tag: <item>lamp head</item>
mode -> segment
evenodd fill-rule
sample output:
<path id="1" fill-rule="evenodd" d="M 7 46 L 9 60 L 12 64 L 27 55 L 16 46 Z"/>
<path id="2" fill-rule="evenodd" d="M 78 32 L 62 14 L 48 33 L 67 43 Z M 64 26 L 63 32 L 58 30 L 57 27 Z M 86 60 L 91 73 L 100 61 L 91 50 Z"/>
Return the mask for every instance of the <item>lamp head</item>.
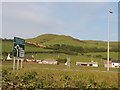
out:
<path id="1" fill-rule="evenodd" d="M 113 13 L 111 9 L 107 11 L 109 11 L 109 13 Z"/>

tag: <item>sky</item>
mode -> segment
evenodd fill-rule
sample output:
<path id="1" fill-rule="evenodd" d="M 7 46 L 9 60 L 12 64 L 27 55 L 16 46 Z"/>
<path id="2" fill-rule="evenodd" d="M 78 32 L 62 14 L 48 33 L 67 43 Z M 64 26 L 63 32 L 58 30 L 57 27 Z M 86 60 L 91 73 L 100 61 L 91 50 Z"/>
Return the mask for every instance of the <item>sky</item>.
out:
<path id="1" fill-rule="evenodd" d="M 118 2 L 3 2 L 2 5 L 2 38 L 6 38 L 13 39 L 13 37 L 17 36 L 18 37 L 25 38 L 23 39 L 33 38 L 42 34 L 54 34 L 71 36 L 77 39 L 84 40 L 98 40 L 107 41 L 108 31 L 108 15 L 110 18 L 109 17 L 110 29 L 110 41 L 117 41 L 118 39 Z M 113 12 L 112 14 L 108 13 L 109 8 L 110 10 L 111 8 Z"/>

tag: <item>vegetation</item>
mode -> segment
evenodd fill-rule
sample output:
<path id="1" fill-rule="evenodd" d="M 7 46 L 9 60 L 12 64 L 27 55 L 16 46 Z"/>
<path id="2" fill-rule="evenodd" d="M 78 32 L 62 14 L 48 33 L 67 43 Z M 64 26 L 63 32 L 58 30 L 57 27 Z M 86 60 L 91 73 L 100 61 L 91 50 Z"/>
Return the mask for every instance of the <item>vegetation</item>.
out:
<path id="1" fill-rule="evenodd" d="M 46 47 L 47 49 L 51 49 L 55 50 L 59 52 L 63 52 L 66 53 L 67 51 L 67 54 L 71 54 L 76 55 L 79 53 L 84 54 L 84 53 L 93 52 L 105 52 L 108 50 L 104 48 L 91 47 L 93 48 L 84 48 L 81 46 L 77 47 L 79 46 L 73 46 L 61 44 L 54 44 L 56 45 Z M 76 52 L 76 53 L 75 54 L 75 52 Z"/>
<path id="2" fill-rule="evenodd" d="M 77 71 L 61 70 L 55 70 L 35 69 L 27 69 L 16 71 L 15 72 L 11 71 L 11 69 L 7 68 L 9 69 L 3 69 L 2 74 L 2 88 L 7 89 L 13 88 L 13 89 L 17 88 L 22 89 L 34 89 L 39 88 L 37 89 L 44 88 L 77 88 L 87 89 L 90 88 L 97 88 L 101 89 L 108 88 L 118 88 L 118 79 L 117 72 L 102 72 L 84 71 L 80 71 L 82 72 Z M 114 75 L 114 80 L 113 78 Z"/>
<path id="3" fill-rule="evenodd" d="M 90 48 L 96 47 L 99 48 L 105 48 L 106 50 L 107 42 L 103 41 L 99 41 L 87 40 L 79 40 L 72 37 L 63 35 L 49 34 L 44 34 L 42 35 L 41 35 L 37 37 L 25 40 L 27 41 L 37 43 L 48 46 L 50 45 L 54 46 L 53 45 L 57 44 L 62 45 L 63 43 L 63 45 L 78 46 L 79 47 L 80 46 L 84 48 L 87 48 L 85 47 Z M 110 47 L 116 47 L 117 49 L 118 45 L 118 42 L 110 42 Z"/>
<path id="4" fill-rule="evenodd" d="M 75 63 L 73 65 L 72 63 L 70 67 L 65 65 L 66 64 L 61 62 L 61 61 L 58 63 L 62 63 L 59 65 L 51 65 L 47 64 L 49 65 L 45 64 L 47 65 L 41 64 L 39 64 L 35 62 L 24 62 L 23 65 L 25 69 L 30 69 L 34 68 L 41 69 L 41 68 L 46 69 L 61 69 L 66 70 L 64 69 L 77 70 L 81 70 L 79 71 L 84 70 L 89 71 L 93 70 L 102 71 L 106 71 L 106 69 L 107 68 L 103 67 L 103 64 L 99 64 L 99 65 L 98 69 L 97 67 L 90 67 L 80 66 L 76 66 Z M 3 61 L 2 63 L 3 67 L 2 65 L 3 69 L 6 68 L 11 68 L 12 69 L 13 62 L 11 61 Z M 118 71 L 118 69 L 114 68 L 110 68 L 110 71 Z"/>
<path id="5" fill-rule="evenodd" d="M 82 55 L 86 54 L 84 53 L 89 53 L 94 52 L 92 53 L 96 52 L 95 53 L 101 52 L 105 52 L 107 51 L 106 48 L 106 42 L 100 41 L 81 41 L 73 38 L 69 36 L 59 35 L 49 34 L 46 34 L 42 35 L 32 39 L 28 39 L 25 41 L 28 41 L 47 45 L 47 47 L 43 47 L 37 46 L 33 44 L 26 43 L 25 52 L 28 56 L 28 54 L 33 54 L 35 55 L 39 53 L 49 53 L 47 54 L 51 53 L 55 55 L 56 53 L 58 54 L 62 53 L 70 55 L 78 55 L 79 57 L 79 53 Z M 3 39 L 2 46 L 2 50 L 3 58 L 5 59 L 8 53 L 11 53 L 12 55 L 13 44 L 13 40 Z M 119 51 L 118 46 L 118 42 L 110 42 L 110 47 L 111 45 L 110 50 L 112 52 L 117 52 Z M 96 56 L 100 58 L 103 56 Z M 51 42 L 54 40 L 54 43 Z M 44 41 L 45 43 L 42 42 Z M 49 43 L 51 44 L 46 44 Z"/>
<path id="6" fill-rule="evenodd" d="M 25 56 L 34 56 L 36 60 L 42 60 L 48 58 L 52 58 L 56 59 L 59 63 L 63 63 L 60 65 L 43 65 L 35 63 L 31 63 L 25 62 L 23 63 L 24 67 L 23 69 L 16 71 L 12 71 L 12 63 L 14 62 L 8 61 L 3 61 L 2 66 L 2 88 L 7 89 L 9 90 L 10 88 L 14 89 L 18 88 L 22 89 L 23 88 L 31 90 L 33 90 L 36 88 L 67 88 L 65 89 L 72 88 L 83 88 L 81 89 L 97 88 L 101 89 L 106 88 L 118 88 L 118 69 L 109 68 L 111 69 L 109 70 L 113 72 L 101 72 L 106 70 L 107 69 L 103 67 L 103 62 L 104 62 L 107 55 L 106 50 L 107 42 L 101 41 L 83 41 L 76 39 L 73 38 L 69 36 L 61 35 L 48 34 L 44 34 L 35 38 L 29 39 L 26 40 L 26 41 L 47 46 L 48 47 L 41 47 L 34 44 L 30 44 L 26 42 L 25 53 L 26 51 Z M 6 59 L 7 54 L 10 53 L 12 54 L 13 42 L 12 40 L 4 39 L 3 40 L 2 45 L 2 49 L 3 59 Z M 120 51 L 118 48 L 118 42 L 110 42 L 110 58 L 113 59 L 118 59 L 118 52 Z M 98 68 L 94 67 L 84 67 L 75 66 L 76 62 L 90 62 L 93 61 L 98 62 L 99 66 Z M 71 65 L 72 66 L 68 67 L 63 64 L 65 63 L 67 58 L 70 58 Z"/>
<path id="7" fill-rule="evenodd" d="M 6 40 L 8 41 L 3 40 L 2 43 L 2 50 L 3 56 L 5 54 L 6 55 L 8 53 L 12 53 L 13 49 L 13 41 L 11 40 Z M 40 52 L 53 51 L 49 49 L 44 49 L 40 47 L 39 47 L 26 43 L 25 52 L 38 52 L 42 51 Z"/>

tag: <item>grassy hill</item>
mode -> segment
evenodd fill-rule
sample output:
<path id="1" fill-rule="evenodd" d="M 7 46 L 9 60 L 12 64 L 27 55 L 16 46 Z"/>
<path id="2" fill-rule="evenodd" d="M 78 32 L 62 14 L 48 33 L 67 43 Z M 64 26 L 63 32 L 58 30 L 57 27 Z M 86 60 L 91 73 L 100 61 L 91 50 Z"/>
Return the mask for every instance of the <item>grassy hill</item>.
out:
<path id="1" fill-rule="evenodd" d="M 110 68 L 110 71 L 113 71 L 111 72 L 102 72 L 107 70 L 106 69 L 103 64 L 104 61 L 107 61 L 101 58 L 107 58 L 107 53 L 106 51 L 104 52 L 89 52 L 82 54 L 80 52 L 76 52 L 79 54 L 75 55 L 74 55 L 63 53 L 57 52 L 59 53 L 26 53 L 25 56 L 34 56 L 36 60 L 42 60 L 47 58 L 62 59 L 70 58 L 71 65 L 72 66 L 68 67 L 64 65 L 45 65 L 39 64 L 35 62 L 34 64 L 30 62 L 23 62 L 23 64 L 24 68 L 17 71 L 13 72 L 12 68 L 13 66 L 13 61 L 4 61 L 2 62 L 3 80 L 2 79 L 3 86 L 9 85 L 8 87 L 14 86 L 13 85 L 13 81 L 17 82 L 16 85 L 16 86 L 25 87 L 31 88 L 32 87 L 39 87 L 36 85 L 40 85 L 40 87 L 43 83 L 43 88 L 51 88 L 49 87 L 58 88 L 68 88 L 68 87 L 64 85 L 68 85 L 72 88 L 79 88 L 82 86 L 87 87 L 91 85 L 94 89 L 94 85 L 96 89 L 96 87 L 94 84 L 102 88 L 117 88 L 118 82 L 118 69 Z M 69 36 L 61 35 L 47 34 L 43 34 L 45 35 L 41 35 L 35 38 L 28 39 L 25 41 L 30 42 L 37 43 L 43 45 L 49 46 L 50 45 L 59 44 L 62 46 L 61 44 L 64 44 L 70 46 L 68 47 L 74 46 L 75 48 L 79 46 L 86 48 L 86 47 L 91 48 L 97 47 L 98 48 L 107 48 L 107 42 L 101 41 L 95 41 L 89 40 L 83 41 L 76 39 L 73 38 Z M 36 46 L 33 44 L 26 43 L 25 52 L 53 52 L 57 50 L 52 49 L 48 49 L 37 46 Z M 13 48 L 13 40 L 3 40 L 2 43 L 2 53 L 6 53 L 6 54 L 1 54 L 3 55 L 3 59 L 6 59 L 7 54 L 8 53 L 11 53 Z M 99 66 L 98 68 L 94 67 L 76 66 L 76 62 L 90 62 L 93 61 L 98 62 Z M 113 59 L 118 59 L 118 52 L 110 52 L 110 58 Z M 111 48 L 115 47 L 118 48 L 118 42 L 110 42 Z M 23 79 L 25 81 L 25 85 L 23 81 Z M 5 84 L 9 82 L 11 83 L 9 84 Z M 34 78 L 30 78 L 33 77 L 34 75 Z M 1 42 L 0 45 L 1 47 Z M 44 69 L 47 68 L 49 69 Z M 114 80 L 113 78 L 114 76 Z M 27 81 L 27 85 L 26 83 Z"/>
<path id="2" fill-rule="evenodd" d="M 74 38 L 70 36 L 61 35 L 49 34 L 44 34 L 39 36 L 38 36 L 34 38 L 28 39 L 26 41 L 32 42 L 44 45 L 49 46 L 50 45 L 59 44 L 63 44 L 67 45 L 76 46 L 89 47 L 87 48 L 91 47 L 89 48 L 94 47 L 103 48 L 107 48 L 107 42 L 103 41 L 99 41 L 87 40 L 79 40 Z M 113 47 L 117 47 L 118 46 L 118 42 L 110 42 L 110 46 Z"/>
<path id="3" fill-rule="evenodd" d="M 8 53 L 12 51 L 13 49 L 13 42 L 11 41 L 3 41 L 2 44 L 2 52 L 8 52 Z M 27 44 L 25 48 L 25 51 L 28 52 L 37 51 L 35 52 L 40 51 L 53 51 L 49 49 L 45 49 L 38 47 Z"/>
<path id="4" fill-rule="evenodd" d="M 107 42 L 103 41 L 99 41 L 87 40 L 81 40 L 75 39 L 69 36 L 62 35 L 48 34 L 45 34 L 41 35 L 37 37 L 25 40 L 28 42 L 32 42 L 48 46 L 50 45 L 59 44 L 63 44 L 72 46 L 76 47 L 80 46 L 82 47 L 95 48 L 93 47 L 102 48 L 107 48 Z M 92 52 L 86 53 L 83 55 L 82 55 L 78 52 L 77 51 L 78 55 L 72 55 L 64 53 L 61 53 L 59 52 L 57 53 L 29 53 L 25 55 L 28 56 L 34 55 L 36 59 L 54 58 L 58 59 L 57 58 L 59 57 L 61 58 L 65 58 L 70 57 L 72 61 L 72 63 L 75 63 L 77 61 L 91 61 L 91 57 L 88 57 L 87 54 L 93 56 L 95 56 L 95 58 L 93 58 L 93 60 L 99 62 L 103 62 L 99 60 L 101 60 L 101 58 L 106 58 L 107 53 L 105 52 Z M 12 53 L 13 45 L 13 41 L 11 40 L 3 40 L 2 43 L 2 53 L 6 53 L 2 55 L 4 56 L 2 57 L 6 58 L 7 53 Z M 53 52 L 56 50 L 52 49 L 47 49 L 35 46 L 27 43 L 25 48 L 25 52 Z M 110 54 L 110 58 L 114 59 L 118 59 L 118 53 L 116 52 L 111 52 Z M 118 42 L 110 42 L 111 47 L 115 47 L 118 48 Z M 96 57 L 97 55 L 101 56 L 100 58 Z"/>

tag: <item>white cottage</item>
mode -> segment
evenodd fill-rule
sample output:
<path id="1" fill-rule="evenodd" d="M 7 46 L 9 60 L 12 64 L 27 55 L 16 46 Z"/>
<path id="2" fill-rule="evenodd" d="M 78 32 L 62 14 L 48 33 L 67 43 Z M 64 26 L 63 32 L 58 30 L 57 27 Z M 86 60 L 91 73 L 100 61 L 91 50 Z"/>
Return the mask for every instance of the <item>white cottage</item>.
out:
<path id="1" fill-rule="evenodd" d="M 24 59 L 25 60 L 29 62 L 31 61 L 35 61 L 35 59 L 33 55 L 31 56 L 25 56 Z M 13 55 L 9 54 L 8 53 L 7 60 L 13 60 Z"/>
<path id="2" fill-rule="evenodd" d="M 31 56 L 25 56 L 24 59 L 28 62 L 35 62 L 35 59 L 33 55 Z"/>
<path id="3" fill-rule="evenodd" d="M 13 60 L 13 56 L 10 54 L 8 54 L 7 59 L 8 60 Z"/>
<path id="4" fill-rule="evenodd" d="M 76 62 L 76 65 L 79 66 L 89 66 L 94 67 L 98 67 L 98 62 Z"/>
<path id="5" fill-rule="evenodd" d="M 44 59 L 42 62 L 42 64 L 54 64 L 54 65 L 58 63 L 55 59 Z"/>
<path id="6" fill-rule="evenodd" d="M 109 67 L 112 68 L 120 68 L 120 60 L 111 60 L 109 63 Z M 107 61 L 104 62 L 104 67 L 107 67 Z"/>

